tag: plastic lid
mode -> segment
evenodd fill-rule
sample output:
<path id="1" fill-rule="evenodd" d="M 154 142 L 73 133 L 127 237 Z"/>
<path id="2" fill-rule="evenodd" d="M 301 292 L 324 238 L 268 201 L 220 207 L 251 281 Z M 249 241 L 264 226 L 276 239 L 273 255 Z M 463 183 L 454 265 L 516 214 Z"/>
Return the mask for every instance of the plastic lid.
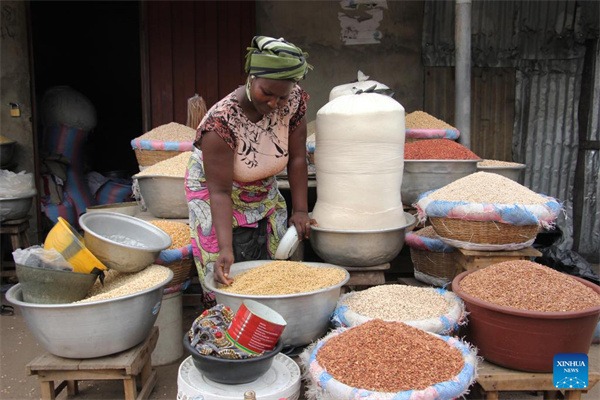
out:
<path id="1" fill-rule="evenodd" d="M 279 245 L 274 256 L 275 259 L 286 260 L 290 258 L 297 248 L 300 242 L 296 228 L 294 226 L 290 226 L 285 234 L 281 240 Z"/>

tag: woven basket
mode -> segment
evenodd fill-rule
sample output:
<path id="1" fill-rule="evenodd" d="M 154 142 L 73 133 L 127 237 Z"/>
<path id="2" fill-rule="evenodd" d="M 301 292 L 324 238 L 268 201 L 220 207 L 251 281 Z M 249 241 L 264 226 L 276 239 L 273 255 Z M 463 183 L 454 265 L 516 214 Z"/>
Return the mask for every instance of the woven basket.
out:
<path id="1" fill-rule="evenodd" d="M 495 221 L 472 221 L 438 217 L 430 217 L 429 219 L 435 231 L 440 237 L 468 243 L 500 245 L 518 243 L 525 243 L 535 238 L 539 230 L 538 225 L 513 225 L 502 223 Z"/>
<path id="2" fill-rule="evenodd" d="M 411 259 L 415 270 L 436 278 L 441 278 L 450 282 L 461 270 L 456 257 L 456 252 L 447 253 L 422 250 L 418 249 L 410 248 Z"/>
<path id="3" fill-rule="evenodd" d="M 172 280 L 167 287 L 175 286 L 182 283 L 191 276 L 192 268 L 194 266 L 194 262 L 193 258 L 187 258 L 163 265 L 172 270 L 174 275 Z"/>
<path id="4" fill-rule="evenodd" d="M 159 162 L 176 156 L 182 153 L 179 151 L 153 150 L 134 149 L 135 155 L 137 160 L 140 167 L 147 167 L 155 164 Z"/>

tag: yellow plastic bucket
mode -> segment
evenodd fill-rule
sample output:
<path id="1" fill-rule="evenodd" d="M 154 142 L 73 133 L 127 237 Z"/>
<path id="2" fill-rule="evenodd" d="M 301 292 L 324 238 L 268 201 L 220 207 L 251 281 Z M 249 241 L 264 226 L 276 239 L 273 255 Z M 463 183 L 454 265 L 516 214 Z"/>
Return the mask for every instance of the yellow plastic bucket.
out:
<path id="1" fill-rule="evenodd" d="M 82 273 L 98 273 L 96 272 L 107 270 L 107 267 L 88 250 L 83 243 L 83 239 L 69 223 L 61 217 L 58 217 L 58 221 L 48 234 L 44 243 L 44 248 L 57 250 L 73 267 L 74 271 Z"/>

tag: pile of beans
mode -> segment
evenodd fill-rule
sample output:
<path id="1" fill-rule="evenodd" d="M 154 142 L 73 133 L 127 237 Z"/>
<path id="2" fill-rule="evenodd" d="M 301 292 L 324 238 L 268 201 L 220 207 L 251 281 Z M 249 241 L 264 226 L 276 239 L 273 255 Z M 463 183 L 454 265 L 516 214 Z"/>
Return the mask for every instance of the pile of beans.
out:
<path id="1" fill-rule="evenodd" d="M 363 316 L 390 321 L 415 321 L 439 317 L 448 313 L 451 305 L 435 289 L 394 284 L 375 286 L 362 291 L 355 292 L 345 298 L 343 304 L 347 305 L 351 310 Z"/>
<path id="2" fill-rule="evenodd" d="M 150 288 L 157 285 L 166 280 L 170 272 L 168 268 L 157 265 L 150 265 L 141 271 L 134 273 L 124 273 L 113 270 L 109 270 L 105 272 L 104 285 L 98 279 L 85 298 L 75 303 L 83 303 L 116 298 L 134 294 Z"/>
<path id="3" fill-rule="evenodd" d="M 137 176 L 142 176 L 157 175 L 161 176 L 184 177 L 189 159 L 192 153 L 190 150 L 186 152 L 181 152 L 180 154 L 144 168 Z"/>
<path id="4" fill-rule="evenodd" d="M 405 145 L 404 156 L 406 160 L 474 160 L 481 158 L 464 146 L 450 139 L 427 139 L 404 143 Z"/>
<path id="5" fill-rule="evenodd" d="M 437 383 L 448 381 L 459 373 L 465 364 L 461 352 L 441 339 L 423 331 L 400 322 L 386 322 L 379 320 L 371 320 L 331 338 L 319 350 L 316 357 L 319 364 L 337 380 L 349 386 L 381 392 L 396 392 L 410 390 L 422 390 Z"/>
<path id="6" fill-rule="evenodd" d="M 165 220 L 151 220 L 150 223 L 155 226 L 162 230 L 166 233 L 171 237 L 172 243 L 169 249 L 178 249 L 187 246 L 190 242 L 190 229 L 188 225 L 184 223 L 180 222 Z"/>
<path id="7" fill-rule="evenodd" d="M 508 261 L 492 265 L 467 275 L 460 281 L 459 289 L 465 293 L 478 299 L 494 304 L 528 311 L 551 312 L 558 312 L 579 311 L 594 307 L 600 307 L 600 294 L 568 275 L 531 261 L 520 260 L 516 261 Z"/>
<path id="8" fill-rule="evenodd" d="M 324 288 L 333 286 L 341 282 L 346 276 L 345 271 L 339 268 L 323 267 L 314 267 L 300 262 L 288 261 L 272 261 L 258 267 L 242 272 L 234 277 L 234 282 L 229 286 L 220 287 L 222 291 L 234 293 L 253 295 L 278 295 L 302 293 L 310 292 Z"/>
<path id="9" fill-rule="evenodd" d="M 456 128 L 441 120 L 423 111 L 414 111 L 414 112 L 407 114 L 405 118 L 405 129 L 439 129 L 444 130 L 448 129 L 455 130 Z"/>
<path id="10" fill-rule="evenodd" d="M 477 164 L 478 167 L 521 167 L 525 164 L 523 164 L 512 162 L 497 160 L 485 159 Z"/>
<path id="11" fill-rule="evenodd" d="M 505 204 L 522 204 L 526 205 L 543 204 L 549 202 L 546 198 L 536 193 L 524 186 L 510 179 L 495 173 L 479 172 L 465 176 L 435 191 L 428 196 L 431 200 L 464 201 L 478 203 Z"/>
<path id="12" fill-rule="evenodd" d="M 192 142 L 195 140 L 196 132 L 194 129 L 175 122 L 171 122 L 157 127 L 141 135 L 138 139 L 147 140 L 172 141 L 173 142 Z"/>

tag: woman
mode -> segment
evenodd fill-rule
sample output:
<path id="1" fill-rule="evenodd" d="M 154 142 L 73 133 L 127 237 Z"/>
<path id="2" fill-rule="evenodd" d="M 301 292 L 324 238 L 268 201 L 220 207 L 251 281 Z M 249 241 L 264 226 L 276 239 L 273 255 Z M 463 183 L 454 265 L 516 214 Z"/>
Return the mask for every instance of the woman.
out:
<path id="1" fill-rule="evenodd" d="M 287 168 L 292 199 L 292 213 L 288 223 L 295 226 L 300 237 L 309 238 L 310 223 L 307 202 L 306 125 L 305 113 L 308 94 L 297 85 L 311 67 L 306 61 L 307 54 L 286 40 L 256 35 L 248 49 L 245 67 L 248 77 L 245 86 L 241 86 L 210 108 L 198 127 L 194 151 L 188 165 L 185 182 L 190 215 L 190 224 L 194 257 L 201 283 L 206 269 L 213 270 L 216 281 L 229 285 L 234 281 L 228 276 L 232 262 L 271 258 L 287 228 L 287 211 L 285 201 L 278 189 L 275 175 Z"/>

